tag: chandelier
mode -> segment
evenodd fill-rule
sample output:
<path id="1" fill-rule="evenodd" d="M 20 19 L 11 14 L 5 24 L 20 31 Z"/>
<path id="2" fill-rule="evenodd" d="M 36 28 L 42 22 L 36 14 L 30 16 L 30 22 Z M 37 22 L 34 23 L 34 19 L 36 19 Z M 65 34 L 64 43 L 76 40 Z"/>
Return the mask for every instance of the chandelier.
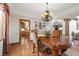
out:
<path id="1" fill-rule="evenodd" d="M 51 14 L 50 11 L 48 9 L 48 3 L 46 3 L 46 8 L 45 12 L 41 15 L 43 21 L 49 22 L 48 21 L 52 20 L 53 16 L 52 12 Z"/>

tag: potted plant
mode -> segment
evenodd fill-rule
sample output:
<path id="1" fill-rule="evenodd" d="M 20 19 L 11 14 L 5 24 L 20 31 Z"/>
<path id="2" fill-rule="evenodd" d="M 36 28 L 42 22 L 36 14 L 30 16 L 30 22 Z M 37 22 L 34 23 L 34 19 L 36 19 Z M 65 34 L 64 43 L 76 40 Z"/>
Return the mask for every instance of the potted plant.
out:
<path id="1" fill-rule="evenodd" d="M 50 31 L 45 31 L 45 34 L 48 39 L 50 36 Z"/>

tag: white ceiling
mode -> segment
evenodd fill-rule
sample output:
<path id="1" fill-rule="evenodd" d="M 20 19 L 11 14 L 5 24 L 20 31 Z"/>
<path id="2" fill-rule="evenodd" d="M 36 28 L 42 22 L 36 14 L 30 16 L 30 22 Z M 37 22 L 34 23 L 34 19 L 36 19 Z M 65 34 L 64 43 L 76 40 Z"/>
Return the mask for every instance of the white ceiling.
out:
<path id="1" fill-rule="evenodd" d="M 40 18 L 41 14 L 45 11 L 46 7 L 46 4 L 44 3 L 10 3 L 8 4 L 10 8 L 10 12 L 14 14 L 25 16 L 29 17 Z M 58 19 L 59 18 L 65 17 L 68 16 L 72 17 L 73 15 L 73 17 L 79 15 L 79 4 L 77 3 L 49 3 L 48 7 L 51 12 L 55 14 L 55 16 L 54 17 Z"/>

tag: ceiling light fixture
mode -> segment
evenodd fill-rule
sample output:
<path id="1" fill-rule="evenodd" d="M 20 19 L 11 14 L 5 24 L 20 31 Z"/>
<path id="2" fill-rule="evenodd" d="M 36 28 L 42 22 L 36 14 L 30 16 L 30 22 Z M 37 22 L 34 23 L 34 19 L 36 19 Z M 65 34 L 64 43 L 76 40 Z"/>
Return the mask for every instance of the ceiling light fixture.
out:
<path id="1" fill-rule="evenodd" d="M 42 20 L 47 22 L 53 19 L 53 14 L 49 12 L 51 11 L 48 10 L 48 3 L 46 3 L 46 9 L 44 14 L 43 12 L 42 16 L 41 14 Z"/>

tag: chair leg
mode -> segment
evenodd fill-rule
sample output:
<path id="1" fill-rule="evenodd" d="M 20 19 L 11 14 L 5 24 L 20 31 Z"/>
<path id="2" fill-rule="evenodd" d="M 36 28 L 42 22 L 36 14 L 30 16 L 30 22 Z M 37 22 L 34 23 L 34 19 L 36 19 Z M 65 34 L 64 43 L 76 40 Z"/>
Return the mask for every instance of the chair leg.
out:
<path id="1" fill-rule="evenodd" d="M 33 42 L 33 52 L 32 52 L 34 55 L 35 51 L 35 44 Z"/>
<path id="2" fill-rule="evenodd" d="M 35 52 L 39 57 L 39 50 L 37 46 L 35 45 L 37 44 L 33 44 L 33 52 L 32 52 L 34 55 L 35 57 Z"/>

